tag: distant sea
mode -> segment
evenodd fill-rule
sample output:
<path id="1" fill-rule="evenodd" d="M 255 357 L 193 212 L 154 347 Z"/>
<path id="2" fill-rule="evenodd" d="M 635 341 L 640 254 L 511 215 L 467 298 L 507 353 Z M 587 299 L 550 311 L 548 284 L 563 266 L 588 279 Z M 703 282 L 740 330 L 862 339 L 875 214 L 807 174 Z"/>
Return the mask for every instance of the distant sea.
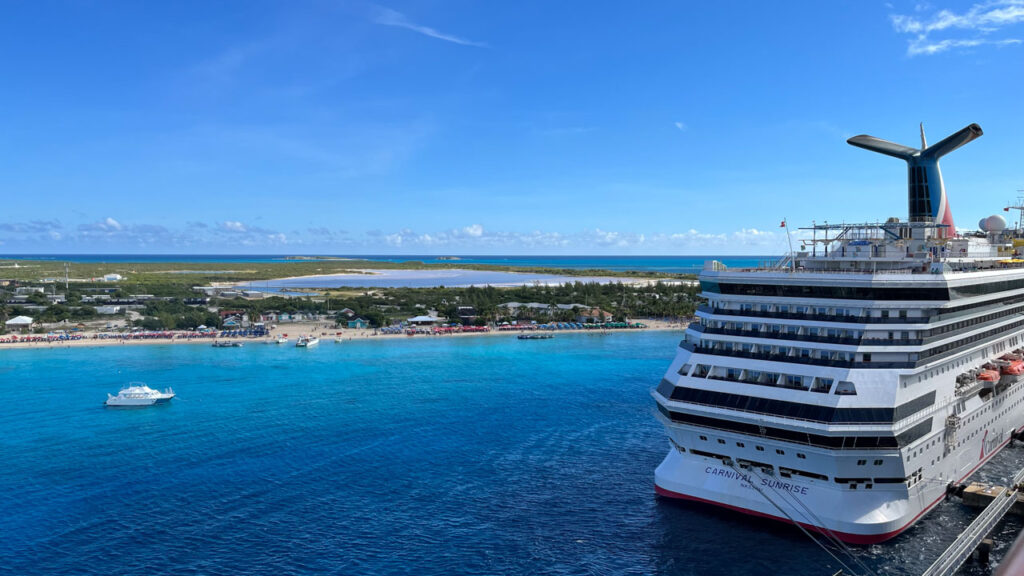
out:
<path id="1" fill-rule="evenodd" d="M 16 575 L 303 575 L 709 575 L 784 574 L 790 576 L 819 576 L 837 573 L 838 564 L 794 527 L 654 496 L 652 473 L 670 448 L 649 395 L 675 355 L 679 332 L 560 334 L 550 341 L 519 341 L 511 337 L 395 337 L 390 341 L 325 342 L 313 349 L 255 344 L 224 350 L 198 344 L 0 351 L 0 573 Z M 954 500 L 944 502 L 908 532 L 887 543 L 853 550 L 877 575 L 918 575 L 976 514 Z M 169 405 L 140 409 L 105 409 L 104 397 L 133 379 L 160 389 L 171 385 L 179 395 Z M 1020 446 L 1005 448 L 977 477 L 1005 484 L 1024 454 Z M 1012 515 L 995 530 L 996 558 L 1003 556 L 1023 522 Z M 960 574 L 991 574 L 970 563 Z"/>
<path id="2" fill-rule="evenodd" d="M 458 256 L 412 255 L 342 255 L 332 257 L 393 262 L 416 261 L 433 264 L 487 264 L 507 266 L 576 269 L 598 269 L 616 271 L 639 271 L 669 273 L 695 273 L 701 270 L 706 260 L 719 260 L 731 267 L 750 267 L 777 260 L 778 256 L 541 256 Z M 48 260 L 86 263 L 109 262 L 177 262 L 200 263 L 260 263 L 289 261 L 286 255 L 157 255 L 107 254 L 103 255 L 87 254 L 28 254 L 6 255 L 0 254 L 0 258 L 32 260 Z"/>

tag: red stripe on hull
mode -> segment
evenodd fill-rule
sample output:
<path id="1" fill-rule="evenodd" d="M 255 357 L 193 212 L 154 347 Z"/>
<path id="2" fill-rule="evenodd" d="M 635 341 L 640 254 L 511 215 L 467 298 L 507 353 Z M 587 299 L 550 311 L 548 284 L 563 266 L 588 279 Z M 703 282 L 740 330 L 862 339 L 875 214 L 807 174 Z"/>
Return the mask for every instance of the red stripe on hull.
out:
<path id="1" fill-rule="evenodd" d="M 655 485 L 655 492 L 659 495 L 665 497 L 699 502 L 716 506 L 749 515 L 784 522 L 788 524 L 793 522 L 788 519 L 744 508 L 671 491 Z M 854 544 L 866 545 L 878 543 L 894 537 L 907 528 L 910 524 L 900 529 L 889 533 L 873 535 L 848 533 L 837 531 L 830 532 L 844 542 Z M 808 523 L 799 522 L 800 526 L 810 530 L 824 534 L 829 534 L 825 529 Z"/>
<path id="2" fill-rule="evenodd" d="M 837 531 L 829 531 L 821 527 L 809 523 L 798 522 L 799 525 L 809 530 L 828 535 L 830 533 L 846 543 L 862 545 L 868 545 L 882 542 L 890 539 L 898 535 L 910 527 L 922 516 L 933 508 L 944 499 L 946 495 L 942 495 L 930 504 L 905 525 L 893 531 L 879 534 L 856 534 Z M 667 490 L 655 484 L 655 492 L 659 495 L 665 497 L 699 502 L 716 506 L 749 515 L 783 522 L 789 524 L 794 523 L 791 520 L 777 516 L 698 497 Z M 1010 442 L 1012 436 L 1001 444 L 959 480 L 958 483 L 970 476 L 981 466 Z M 1024 430 L 1022 426 L 1017 432 Z"/>

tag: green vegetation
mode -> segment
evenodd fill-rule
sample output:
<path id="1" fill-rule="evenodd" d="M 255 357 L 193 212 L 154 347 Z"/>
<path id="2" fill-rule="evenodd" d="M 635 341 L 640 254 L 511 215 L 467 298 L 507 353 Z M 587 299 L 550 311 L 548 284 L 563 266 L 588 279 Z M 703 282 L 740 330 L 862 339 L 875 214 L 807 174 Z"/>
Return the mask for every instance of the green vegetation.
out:
<path id="1" fill-rule="evenodd" d="M 463 269 L 554 274 L 569 276 L 595 276 L 620 277 L 626 279 L 659 278 L 694 278 L 687 275 L 661 274 L 655 275 L 643 272 L 531 268 L 461 263 L 427 264 L 418 261 L 390 262 L 355 260 L 291 260 L 283 262 L 261 263 L 76 263 L 70 264 L 70 277 L 77 288 L 110 287 L 115 284 L 107 282 L 89 282 L 92 278 L 100 279 L 106 274 L 120 274 L 126 278 L 116 284 L 124 293 L 185 297 L 193 295 L 191 287 L 216 283 L 243 283 L 297 276 L 357 273 L 361 270 L 411 269 Z M 45 278 L 58 279 L 57 284 L 62 286 L 65 272 L 63 261 L 28 261 L 0 260 L 0 280 L 9 280 L 37 282 Z"/>
<path id="2" fill-rule="evenodd" d="M 511 288 L 480 287 L 456 288 L 392 288 L 378 289 L 355 295 L 317 299 L 272 297 L 259 300 L 238 299 L 221 302 L 221 307 L 248 311 L 251 315 L 272 311 L 289 313 L 302 312 L 326 314 L 346 308 L 369 320 L 373 326 L 384 326 L 434 309 L 443 317 L 458 319 L 458 306 L 473 306 L 479 323 L 518 319 L 528 319 L 570 321 L 577 319 L 578 311 L 557 309 L 550 315 L 524 309 L 515 315 L 505 316 L 499 305 L 508 302 L 536 302 L 544 304 L 579 304 L 583 308 L 598 308 L 613 315 L 616 319 L 658 317 L 687 317 L 693 314 L 697 301 L 698 286 L 687 284 L 668 284 L 659 282 L 648 286 L 633 286 L 619 283 L 603 284 L 575 282 L 556 286 L 527 286 Z"/>
<path id="3" fill-rule="evenodd" d="M 452 288 L 448 287 L 420 288 L 347 289 L 312 291 L 306 297 L 223 300 L 215 299 L 207 305 L 186 304 L 186 299 L 201 297 L 191 288 L 216 283 L 223 285 L 295 276 L 358 273 L 358 269 L 421 269 L 454 268 L 505 271 L 525 271 L 567 275 L 612 276 L 633 279 L 652 277 L 642 273 L 617 273 L 600 270 L 555 270 L 476 265 L 459 263 L 428 265 L 418 262 L 395 263 L 347 260 L 298 260 L 276 263 L 92 263 L 72 264 L 70 290 L 63 290 L 64 263 L 45 261 L 18 261 L 18 268 L 11 267 L 14 261 L 0 261 L 0 280 L 14 280 L 13 284 L 35 285 L 48 279 L 61 279 L 48 285 L 47 292 L 66 293 L 66 303 L 50 304 L 45 294 L 31 293 L 24 304 L 48 307 L 31 311 L 18 305 L 0 303 L 0 322 L 23 313 L 47 324 L 64 320 L 75 322 L 119 317 L 99 316 L 91 305 L 83 304 L 82 297 L 106 292 L 115 299 L 145 294 L 168 299 L 146 301 L 135 325 L 150 329 L 186 329 L 203 325 L 220 328 L 222 319 L 208 307 L 247 312 L 252 319 L 263 313 L 304 313 L 327 315 L 347 308 L 379 327 L 434 310 L 453 321 L 458 319 L 458 306 L 473 307 L 477 323 L 527 319 L 567 321 L 575 320 L 580 310 L 521 310 L 507 317 L 499 305 L 508 301 L 549 304 L 577 304 L 584 308 L 598 308 L 613 315 L 615 319 L 658 317 L 681 317 L 693 315 L 699 288 L 690 282 L 654 283 L 648 285 L 606 284 L 570 282 L 557 286 L 488 287 Z M 103 282 L 91 279 L 117 273 L 125 277 L 121 282 Z M 660 278 L 693 279 L 691 276 L 661 274 Z M 1 286 L 0 296 L 10 296 Z"/>

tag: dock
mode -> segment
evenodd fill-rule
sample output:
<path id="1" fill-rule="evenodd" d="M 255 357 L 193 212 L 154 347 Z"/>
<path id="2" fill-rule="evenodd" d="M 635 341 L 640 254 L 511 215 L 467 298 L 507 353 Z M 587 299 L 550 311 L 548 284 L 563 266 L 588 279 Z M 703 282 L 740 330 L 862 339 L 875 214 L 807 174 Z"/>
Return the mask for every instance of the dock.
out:
<path id="1" fill-rule="evenodd" d="M 998 486 L 977 482 L 973 482 L 967 486 L 962 495 L 962 500 L 965 505 L 976 508 L 985 508 L 997 497 L 1001 495 L 1006 489 L 1002 486 Z M 1010 508 L 1007 513 L 1024 516 L 1024 492 L 1017 491 L 1017 501 Z"/>
<path id="2" fill-rule="evenodd" d="M 970 505 L 985 505 L 984 509 L 978 516 L 923 574 L 923 576 L 950 576 L 956 573 L 964 563 L 984 541 L 987 536 L 1011 509 L 1021 509 L 1021 484 L 1024 480 L 1024 468 L 1014 476 L 1011 487 L 991 486 L 974 483 L 963 490 L 964 501 Z M 987 553 L 991 547 L 991 542 L 981 548 L 983 558 L 987 559 Z"/>

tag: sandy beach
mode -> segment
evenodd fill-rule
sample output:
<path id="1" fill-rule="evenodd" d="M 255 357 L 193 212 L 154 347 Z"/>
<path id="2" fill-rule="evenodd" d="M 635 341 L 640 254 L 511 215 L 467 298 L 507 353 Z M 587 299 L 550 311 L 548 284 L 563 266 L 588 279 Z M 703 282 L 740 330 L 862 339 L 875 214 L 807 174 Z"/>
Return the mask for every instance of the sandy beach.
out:
<path id="1" fill-rule="evenodd" d="M 78 340 L 61 340 L 46 342 L 0 342 L 0 350 L 11 349 L 45 349 L 114 346 L 179 345 L 211 345 L 215 341 L 238 341 L 246 344 L 261 345 L 272 338 L 287 336 L 290 345 L 301 335 L 315 335 L 324 340 L 338 338 L 348 341 L 367 341 L 394 342 L 428 338 L 512 337 L 522 332 L 518 330 L 508 331 L 491 330 L 487 332 L 452 333 L 438 334 L 418 334 L 411 336 L 404 334 L 385 334 L 373 329 L 338 329 L 331 323 L 307 323 L 297 322 L 281 325 L 270 331 L 270 336 L 261 338 L 243 337 L 232 338 L 194 337 L 184 337 L 185 332 L 174 331 L 174 338 L 165 337 L 142 339 L 122 338 L 113 333 L 89 331 L 77 333 L 83 337 Z M 645 324 L 648 328 L 638 329 L 591 330 L 561 330 L 554 333 L 577 333 L 596 335 L 612 332 L 634 333 L 652 330 L 685 330 L 686 323 L 649 319 L 634 320 Z M 8 339 L 15 335 L 7 334 L 0 339 Z M 46 335 L 24 335 L 29 336 L 42 336 Z"/>

